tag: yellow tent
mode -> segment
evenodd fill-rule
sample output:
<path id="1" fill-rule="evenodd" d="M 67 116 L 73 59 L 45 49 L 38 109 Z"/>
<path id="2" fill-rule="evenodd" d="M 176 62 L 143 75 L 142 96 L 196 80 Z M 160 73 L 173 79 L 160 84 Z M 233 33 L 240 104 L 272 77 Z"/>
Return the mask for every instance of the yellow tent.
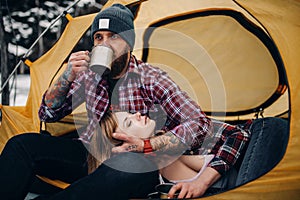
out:
<path id="1" fill-rule="evenodd" d="M 298 77 L 300 61 L 300 1 L 294 0 L 254 0 L 250 1 L 242 0 L 206 0 L 196 1 L 176 0 L 120 1 L 114 0 L 107 3 L 105 7 L 118 2 L 137 8 L 135 22 L 137 38 L 134 53 L 137 57 L 166 70 L 177 83 L 211 116 L 226 120 L 241 120 L 251 118 L 256 114 L 262 114 L 266 116 L 280 116 L 290 119 L 290 137 L 286 153 L 281 162 L 270 172 L 251 182 L 232 190 L 206 198 L 211 199 L 279 199 L 286 198 L 297 199 L 300 194 L 300 163 L 298 159 L 300 155 L 300 137 L 298 133 L 300 129 L 299 96 L 298 92 L 300 81 Z M 30 67 L 31 85 L 28 100 L 25 106 L 16 107 L 10 106 L 0 106 L 2 114 L 2 121 L 0 129 L 0 150 L 2 150 L 8 139 L 14 135 L 29 132 L 40 132 L 40 123 L 37 114 L 42 94 L 65 66 L 66 59 L 81 37 L 85 34 L 92 22 L 94 14 L 73 18 L 67 13 L 68 24 L 59 41 L 45 54 L 34 62 L 26 60 L 26 64 Z M 67 133 L 82 123 L 81 118 L 85 113 L 82 106 L 60 122 L 53 124 L 47 124 L 47 130 L 57 136 Z"/>

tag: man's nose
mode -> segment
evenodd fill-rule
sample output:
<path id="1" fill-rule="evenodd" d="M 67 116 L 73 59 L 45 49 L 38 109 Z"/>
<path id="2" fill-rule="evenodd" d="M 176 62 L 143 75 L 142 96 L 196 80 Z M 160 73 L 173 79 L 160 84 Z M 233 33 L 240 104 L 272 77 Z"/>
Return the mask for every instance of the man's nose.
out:
<path id="1" fill-rule="evenodd" d="M 97 41 L 97 44 L 95 45 L 108 46 L 106 47 L 111 47 L 110 44 L 109 38 L 104 37 L 101 41 Z"/>

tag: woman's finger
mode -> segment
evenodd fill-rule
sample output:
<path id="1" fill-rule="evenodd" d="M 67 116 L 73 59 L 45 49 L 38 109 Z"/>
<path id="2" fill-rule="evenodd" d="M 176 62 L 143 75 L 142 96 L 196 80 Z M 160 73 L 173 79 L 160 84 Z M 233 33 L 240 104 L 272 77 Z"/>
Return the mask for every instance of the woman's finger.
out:
<path id="1" fill-rule="evenodd" d="M 112 136 L 114 139 L 125 141 L 125 142 L 128 141 L 128 135 L 127 134 L 121 133 L 117 132 L 119 133 L 113 133 Z"/>
<path id="2" fill-rule="evenodd" d="M 173 198 L 175 198 L 175 196 L 174 196 L 177 191 L 181 189 L 181 185 L 179 184 L 175 184 L 177 185 L 172 186 L 170 190 L 169 189 L 168 197 Z"/>
<path id="3" fill-rule="evenodd" d="M 186 198 L 186 196 L 188 192 L 187 188 L 183 186 L 181 186 L 181 189 L 179 193 L 177 198 Z"/>

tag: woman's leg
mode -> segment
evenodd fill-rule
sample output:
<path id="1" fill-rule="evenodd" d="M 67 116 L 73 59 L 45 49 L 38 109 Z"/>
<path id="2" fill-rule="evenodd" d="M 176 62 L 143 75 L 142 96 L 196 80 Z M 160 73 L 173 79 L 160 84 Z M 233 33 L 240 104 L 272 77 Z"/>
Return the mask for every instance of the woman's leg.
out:
<path id="1" fill-rule="evenodd" d="M 85 165 L 86 157 L 87 154 L 85 149 L 81 142 L 70 139 L 66 139 L 58 137 L 47 136 L 35 133 L 28 133 L 15 136 L 8 141 L 3 150 L 0 156 L 0 192 L 1 200 L 4 196 L 7 199 L 24 199 L 34 178 L 35 175 L 39 175 L 70 182 L 77 180 L 87 174 L 87 169 Z"/>
<path id="2" fill-rule="evenodd" d="M 124 153 L 111 157 L 101 165 L 91 174 L 77 181 L 64 190 L 50 197 L 39 197 L 35 199 L 59 200 L 63 199 L 74 200 L 78 200 L 87 199 L 91 200 L 96 199 L 117 199 L 144 198 L 150 193 L 154 191 L 154 187 L 159 183 L 158 172 L 153 165 L 153 163 L 144 157 L 143 154 L 135 153 Z M 122 167 L 125 170 L 121 170 Z"/>
<path id="3" fill-rule="evenodd" d="M 250 130 L 251 132 L 251 138 L 238 174 L 236 185 L 240 185 L 246 183 L 255 179 L 261 176 L 269 171 L 277 165 L 284 155 L 287 145 L 289 136 L 288 123 L 286 120 L 278 118 L 274 118 L 264 118 L 255 120 Z"/>

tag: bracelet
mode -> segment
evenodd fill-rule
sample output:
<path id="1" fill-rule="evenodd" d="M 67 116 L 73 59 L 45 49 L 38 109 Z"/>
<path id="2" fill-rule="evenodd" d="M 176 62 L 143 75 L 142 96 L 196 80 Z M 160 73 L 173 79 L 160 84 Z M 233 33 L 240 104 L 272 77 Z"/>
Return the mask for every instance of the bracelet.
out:
<path id="1" fill-rule="evenodd" d="M 143 152 L 147 154 L 148 153 L 154 152 L 153 151 L 153 149 L 150 142 L 150 139 L 146 139 L 145 141 L 144 139 L 144 148 Z"/>

